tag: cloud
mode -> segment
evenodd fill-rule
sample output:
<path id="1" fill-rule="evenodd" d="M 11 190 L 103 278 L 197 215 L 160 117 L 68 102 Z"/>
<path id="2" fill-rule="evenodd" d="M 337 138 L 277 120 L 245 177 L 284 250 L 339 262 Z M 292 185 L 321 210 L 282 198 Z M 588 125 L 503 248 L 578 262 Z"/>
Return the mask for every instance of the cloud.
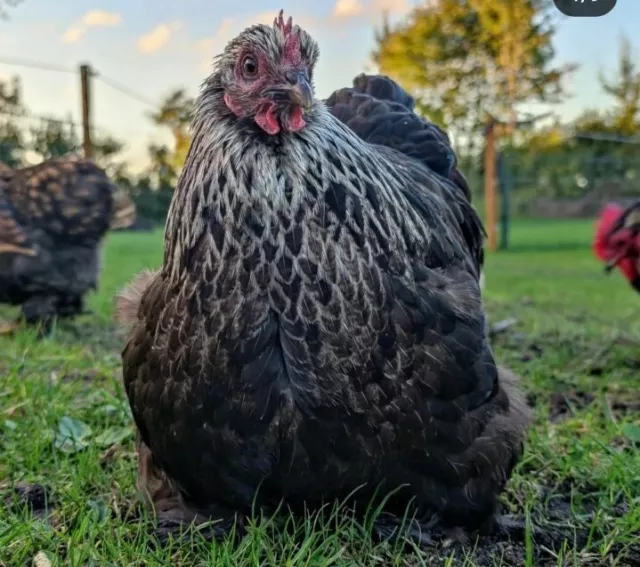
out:
<path id="1" fill-rule="evenodd" d="M 403 14 L 409 11 L 410 7 L 410 4 L 408 0 L 374 0 L 371 4 L 371 10 L 378 13 L 386 11 L 392 14 Z M 428 5 L 432 2 L 427 2 Z"/>
<path id="2" fill-rule="evenodd" d="M 336 0 L 333 10 L 333 16 L 337 18 L 352 18 L 361 15 L 366 9 L 365 5 L 359 0 Z"/>
<path id="3" fill-rule="evenodd" d="M 346 20 L 360 18 L 373 19 L 378 19 L 384 11 L 391 15 L 400 15 L 409 11 L 411 6 L 409 0 L 336 0 L 331 15 L 331 19 L 336 20 Z"/>
<path id="4" fill-rule="evenodd" d="M 236 27 L 234 18 L 224 18 L 213 36 L 209 38 L 205 38 L 200 40 L 196 43 L 195 47 L 202 57 L 200 65 L 200 69 L 204 72 L 210 72 L 213 56 L 221 50 L 224 46 L 233 36 L 232 34 Z"/>
<path id="5" fill-rule="evenodd" d="M 168 43 L 171 39 L 172 35 L 182 27 L 182 23 L 177 21 L 159 24 L 147 34 L 140 37 L 137 42 L 138 50 L 141 53 L 148 54 L 156 52 Z"/>
<path id="6" fill-rule="evenodd" d="M 248 27 L 258 24 L 264 24 L 271 25 L 279 14 L 278 10 L 264 12 L 238 19 L 234 18 L 224 18 L 213 36 L 209 38 L 204 38 L 197 42 L 196 47 L 199 51 L 206 50 L 209 57 L 219 53 L 232 38 Z M 307 29 L 317 25 L 317 21 L 311 15 L 304 14 L 298 14 L 295 18 L 295 23 Z"/>
<path id="7" fill-rule="evenodd" d="M 204 38 L 196 42 L 195 48 L 201 55 L 200 69 L 204 72 L 210 71 L 213 57 L 221 52 L 230 40 L 244 29 L 252 25 L 259 24 L 272 24 L 274 20 L 278 15 L 278 11 L 267 11 L 258 14 L 239 19 L 231 18 L 223 18 L 214 35 L 208 38 Z"/>
<path id="8" fill-rule="evenodd" d="M 119 25 L 122 21 L 122 16 L 118 13 L 101 10 L 91 10 L 85 14 L 82 18 L 68 28 L 62 39 L 67 43 L 74 43 L 79 41 L 91 27 L 105 27 Z"/>

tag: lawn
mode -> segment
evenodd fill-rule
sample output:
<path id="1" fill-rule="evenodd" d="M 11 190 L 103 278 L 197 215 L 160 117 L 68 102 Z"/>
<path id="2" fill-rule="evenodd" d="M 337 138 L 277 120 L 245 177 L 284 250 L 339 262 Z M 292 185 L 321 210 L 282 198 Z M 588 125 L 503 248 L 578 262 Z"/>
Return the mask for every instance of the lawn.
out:
<path id="1" fill-rule="evenodd" d="M 310 517 L 285 530 L 269 522 L 256 523 L 239 545 L 204 543 L 194 536 L 188 543 L 154 546 L 152 523 L 141 508 L 135 487 L 136 465 L 130 414 L 120 380 L 120 350 L 125 339 L 112 322 L 113 293 L 142 267 L 159 265 L 162 255 L 161 234 L 114 234 L 108 239 L 100 292 L 91 297 L 90 306 L 96 313 L 59 326 L 51 337 L 38 343 L 27 330 L 14 337 L 0 339 L 0 532 L 0 565 L 129 566 L 193 565 L 248 566 L 319 566 L 524 565 L 640 565 L 640 299 L 617 274 L 607 278 L 589 250 L 592 222 L 520 221 L 513 226 L 512 249 L 488 257 L 486 301 L 491 325 L 497 326 L 492 340 L 499 360 L 520 373 L 536 416 L 524 457 L 503 498 L 504 510 L 512 522 L 511 541 L 495 536 L 466 547 L 454 546 L 420 550 L 408 544 L 375 543 L 350 519 L 337 517 L 324 524 Z M 496 325 L 513 318 L 513 325 Z"/>

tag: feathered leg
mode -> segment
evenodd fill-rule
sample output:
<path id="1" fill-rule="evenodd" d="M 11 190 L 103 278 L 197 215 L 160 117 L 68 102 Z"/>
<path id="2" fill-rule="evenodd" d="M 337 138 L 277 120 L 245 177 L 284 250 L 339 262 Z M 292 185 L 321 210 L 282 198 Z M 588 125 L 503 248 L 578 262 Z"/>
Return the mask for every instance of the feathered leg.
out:
<path id="1" fill-rule="evenodd" d="M 150 448 L 142 441 L 139 431 L 136 435 L 136 447 L 138 455 L 138 476 L 137 485 L 143 496 L 147 505 L 154 511 L 157 517 L 156 535 L 161 545 L 167 544 L 170 537 L 180 537 L 180 533 L 191 525 L 196 526 L 199 534 L 207 540 L 220 540 L 233 533 L 234 526 L 238 532 L 242 530 L 242 526 L 233 513 L 220 506 L 209 507 L 205 511 L 195 508 L 186 503 L 179 490 L 175 488 L 168 477 L 155 463 Z"/>
<path id="2" fill-rule="evenodd" d="M 28 299 L 22 306 L 22 315 L 24 320 L 27 325 L 37 326 L 39 336 L 47 335 L 50 331 L 57 312 L 57 298 L 52 296 L 35 296 Z"/>
<path id="3" fill-rule="evenodd" d="M 74 296 L 70 297 L 65 297 L 58 302 L 57 309 L 57 316 L 61 318 L 70 318 L 75 316 L 90 313 L 84 309 L 84 302 L 82 296 Z"/>

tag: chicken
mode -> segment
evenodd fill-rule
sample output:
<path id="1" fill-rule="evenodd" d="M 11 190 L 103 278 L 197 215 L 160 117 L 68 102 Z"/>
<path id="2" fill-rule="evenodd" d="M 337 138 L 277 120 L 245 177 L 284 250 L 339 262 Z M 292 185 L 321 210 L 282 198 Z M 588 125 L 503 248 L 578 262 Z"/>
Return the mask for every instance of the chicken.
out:
<path id="1" fill-rule="evenodd" d="M 163 263 L 159 271 L 142 273 L 118 298 L 118 317 L 131 329 L 122 353 L 124 384 L 138 433 L 138 484 L 167 530 L 178 529 L 182 521 L 218 519 L 217 535 L 257 507 L 267 513 L 284 501 L 292 513 L 347 499 L 360 511 L 396 490 L 384 508 L 399 519 L 410 505 L 422 525 L 473 532 L 492 522 L 498 497 L 522 453 L 529 413 L 513 374 L 499 372 L 486 336 L 479 282 L 483 242 L 483 227 L 463 188 L 451 179 L 452 164 L 437 173 L 411 143 L 397 150 L 393 135 L 371 144 L 341 119 L 339 104 L 350 105 L 348 93 L 336 93 L 334 106 L 315 99 L 312 80 L 319 46 L 306 31 L 283 20 L 282 12 L 272 26 L 255 25 L 228 43 L 196 100 L 191 147 L 171 204 L 166 226 Z M 400 108 L 370 96 L 360 122 L 372 133 Z M 406 123 L 425 129 L 406 108 Z M 402 136 L 409 141 L 415 131 L 408 127 Z"/>
<path id="2" fill-rule="evenodd" d="M 593 244 L 593 249 L 597 258 L 606 263 L 606 271 L 611 272 L 615 266 L 636 291 L 640 292 L 640 199 L 625 209 L 614 203 L 609 203 L 604 207 L 597 224 Z"/>
<path id="3" fill-rule="evenodd" d="M 70 317 L 83 312 L 83 296 L 91 289 L 96 289 L 100 266 L 100 249 L 103 238 L 115 216 L 114 195 L 115 188 L 103 170 L 89 160 L 74 158 L 55 158 L 34 166 L 13 170 L 5 166 L 0 173 L 0 303 L 21 305 L 23 318 L 27 324 L 38 324 L 42 331 L 47 331 L 55 317 Z M 3 333 L 10 332 L 20 326 L 18 321 L 4 326 Z"/>

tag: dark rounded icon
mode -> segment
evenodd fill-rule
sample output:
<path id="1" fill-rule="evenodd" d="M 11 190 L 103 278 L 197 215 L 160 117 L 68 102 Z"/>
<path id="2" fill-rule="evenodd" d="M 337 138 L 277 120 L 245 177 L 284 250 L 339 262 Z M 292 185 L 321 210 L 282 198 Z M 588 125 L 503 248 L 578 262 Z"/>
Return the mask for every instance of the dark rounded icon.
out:
<path id="1" fill-rule="evenodd" d="M 606 15 L 615 7 L 617 0 L 554 0 L 554 3 L 560 12 L 569 17 L 598 17 Z"/>

